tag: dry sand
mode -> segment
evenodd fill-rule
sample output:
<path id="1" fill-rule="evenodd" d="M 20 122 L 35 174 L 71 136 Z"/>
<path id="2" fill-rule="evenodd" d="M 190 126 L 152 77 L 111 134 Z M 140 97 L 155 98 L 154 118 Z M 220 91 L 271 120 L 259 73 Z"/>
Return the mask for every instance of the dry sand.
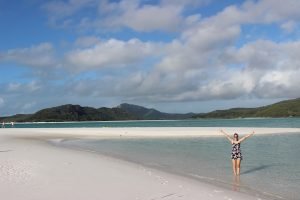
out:
<path id="1" fill-rule="evenodd" d="M 51 139 L 58 140 L 69 138 L 98 138 L 109 137 L 113 138 L 124 137 L 185 137 L 218 136 L 220 128 L 81 128 L 73 129 L 70 128 L 66 129 L 0 129 L 0 191 L 1 199 L 10 200 L 58 200 L 62 199 L 79 200 L 161 200 L 169 200 L 232 199 L 258 199 L 260 198 L 241 193 L 200 182 L 183 177 L 155 170 L 136 164 L 120 160 L 89 152 L 79 151 L 53 146 L 44 141 Z M 223 128 L 229 133 L 237 132 L 242 133 L 247 133 L 253 130 L 258 134 L 299 133 L 300 129 L 286 129 L 246 128 Z"/>

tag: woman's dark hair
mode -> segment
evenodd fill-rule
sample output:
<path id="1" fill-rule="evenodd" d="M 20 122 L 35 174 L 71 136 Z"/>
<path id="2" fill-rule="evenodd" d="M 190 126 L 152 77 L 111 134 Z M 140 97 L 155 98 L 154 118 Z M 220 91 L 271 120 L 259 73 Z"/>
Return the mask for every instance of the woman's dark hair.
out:
<path id="1" fill-rule="evenodd" d="M 237 137 L 237 141 L 239 136 L 238 133 L 234 133 L 233 137 L 234 135 L 234 138 Z"/>

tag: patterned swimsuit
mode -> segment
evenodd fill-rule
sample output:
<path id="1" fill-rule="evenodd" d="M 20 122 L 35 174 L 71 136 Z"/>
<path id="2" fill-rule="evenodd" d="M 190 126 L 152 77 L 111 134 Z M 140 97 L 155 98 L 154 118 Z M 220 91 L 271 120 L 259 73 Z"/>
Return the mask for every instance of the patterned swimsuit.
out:
<path id="1" fill-rule="evenodd" d="M 238 159 L 238 158 L 242 160 L 242 155 L 240 147 L 240 143 L 236 144 L 233 143 L 232 146 L 232 150 L 231 159 L 235 159 L 234 160 Z"/>

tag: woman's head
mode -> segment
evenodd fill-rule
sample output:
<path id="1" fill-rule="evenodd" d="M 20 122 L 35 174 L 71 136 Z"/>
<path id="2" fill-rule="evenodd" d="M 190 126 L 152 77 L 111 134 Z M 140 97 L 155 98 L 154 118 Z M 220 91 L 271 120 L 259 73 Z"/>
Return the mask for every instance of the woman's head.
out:
<path id="1" fill-rule="evenodd" d="M 237 133 L 234 133 L 233 138 L 234 136 L 234 140 L 238 140 L 238 136 L 239 137 Z"/>

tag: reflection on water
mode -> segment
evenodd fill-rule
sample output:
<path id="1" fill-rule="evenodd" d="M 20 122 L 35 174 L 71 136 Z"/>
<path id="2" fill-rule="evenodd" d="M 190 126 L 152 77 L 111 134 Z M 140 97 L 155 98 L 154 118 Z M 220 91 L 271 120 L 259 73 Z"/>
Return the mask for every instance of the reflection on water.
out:
<path id="1" fill-rule="evenodd" d="M 240 191 L 240 176 L 237 176 L 233 175 L 233 180 L 232 187 L 233 185 L 232 190 L 235 191 Z"/>

